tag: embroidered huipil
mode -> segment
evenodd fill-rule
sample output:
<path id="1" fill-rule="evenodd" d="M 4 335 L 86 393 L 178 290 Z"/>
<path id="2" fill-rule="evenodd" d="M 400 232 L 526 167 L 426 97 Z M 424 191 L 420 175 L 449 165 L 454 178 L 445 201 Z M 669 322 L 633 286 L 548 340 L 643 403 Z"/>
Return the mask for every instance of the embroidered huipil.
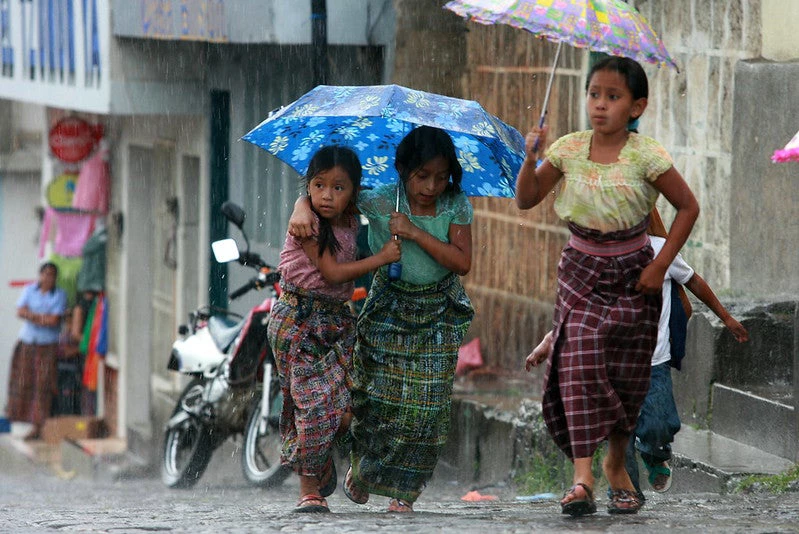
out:
<path id="1" fill-rule="evenodd" d="M 593 131 L 587 130 L 566 135 L 551 145 L 546 152 L 547 159 L 564 174 L 562 188 L 553 206 L 560 219 L 605 233 L 631 228 L 642 221 L 652 210 L 659 193 L 652 185 L 653 180 L 673 166 L 672 159 L 664 148 L 652 138 L 631 132 L 624 147 L 620 151 L 618 161 L 610 164 L 600 164 L 589 160 L 589 155 Z"/>

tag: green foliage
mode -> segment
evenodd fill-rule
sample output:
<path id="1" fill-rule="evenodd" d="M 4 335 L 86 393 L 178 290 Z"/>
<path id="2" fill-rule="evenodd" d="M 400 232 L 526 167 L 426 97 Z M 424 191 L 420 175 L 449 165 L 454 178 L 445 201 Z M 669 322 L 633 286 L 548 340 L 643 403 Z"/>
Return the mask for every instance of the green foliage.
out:
<path id="1" fill-rule="evenodd" d="M 533 454 L 527 466 L 527 470 L 516 474 L 513 480 L 519 494 L 530 495 L 541 493 L 560 493 L 571 486 L 574 472 L 573 465 L 560 451 L 556 451 L 546 454 L 536 451 Z M 598 483 L 602 479 L 602 462 L 606 454 L 606 447 L 597 448 L 592 461 L 592 470 Z"/>
<path id="2" fill-rule="evenodd" d="M 754 475 L 744 478 L 735 488 L 734 492 L 749 492 L 763 490 L 776 494 L 784 493 L 795 487 L 799 484 L 799 464 L 796 464 L 786 472 L 775 475 Z"/>

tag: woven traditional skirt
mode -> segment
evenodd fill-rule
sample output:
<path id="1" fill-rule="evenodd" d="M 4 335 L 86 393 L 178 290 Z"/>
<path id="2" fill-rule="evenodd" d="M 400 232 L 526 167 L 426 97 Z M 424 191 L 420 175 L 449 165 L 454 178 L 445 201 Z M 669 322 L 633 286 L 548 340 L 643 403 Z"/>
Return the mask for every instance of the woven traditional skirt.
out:
<path id="1" fill-rule="evenodd" d="M 283 282 L 281 296 L 272 309 L 267 335 L 275 356 L 283 397 L 283 407 L 280 420 L 280 427 L 283 443 L 281 463 L 291 466 L 299 474 L 305 476 L 320 476 L 329 457 L 335 436 L 338 431 L 345 413 L 350 410 L 351 401 L 350 397 L 352 357 L 354 343 L 355 319 L 346 303 L 304 290 Z"/>
<path id="2" fill-rule="evenodd" d="M 360 488 L 375 494 L 415 501 L 431 476 L 449 432 L 452 390 L 458 351 L 475 312 L 457 276 L 451 275 L 435 285 L 418 286 L 401 282 L 389 282 L 381 271 L 373 281 L 370 293 L 359 318 L 354 362 L 353 385 L 352 464 L 354 481 Z"/>
<path id="3" fill-rule="evenodd" d="M 644 295 L 634 289 L 642 270 L 653 259 L 653 251 L 647 240 L 640 240 L 649 219 L 626 231 L 603 234 L 569 224 L 573 237 L 563 250 L 558 269 L 558 292 L 553 322 L 554 350 L 546 371 L 543 401 L 543 413 L 546 424 L 556 444 L 571 459 L 592 456 L 597 447 L 614 429 L 629 433 L 634 430 L 640 408 L 648 391 L 652 356 L 656 344 L 661 295 Z M 596 247 L 595 254 L 615 248 L 619 255 L 594 255 L 577 250 L 575 239 L 588 248 Z M 638 242 L 631 252 L 628 244 Z"/>
<path id="4" fill-rule="evenodd" d="M 37 345 L 27 344 L 20 341 L 15 347 L 13 354 L 9 378 L 8 399 L 6 414 L 10 420 L 28 422 L 38 425 L 42 425 L 45 419 L 50 417 L 52 401 L 57 389 L 57 344 Z"/>

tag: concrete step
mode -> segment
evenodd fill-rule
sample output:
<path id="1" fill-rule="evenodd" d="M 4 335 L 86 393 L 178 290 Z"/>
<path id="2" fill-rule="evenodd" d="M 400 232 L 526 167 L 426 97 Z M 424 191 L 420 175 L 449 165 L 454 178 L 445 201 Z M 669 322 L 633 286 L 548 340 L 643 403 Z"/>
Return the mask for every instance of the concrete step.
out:
<path id="1" fill-rule="evenodd" d="M 531 458 L 537 455 L 551 458 L 563 456 L 555 448 L 540 416 L 540 400 L 508 396 L 499 397 L 471 395 L 456 395 L 453 401 L 453 417 L 450 437 L 441 460 L 449 465 L 460 483 L 469 483 L 477 486 L 501 484 L 512 479 L 515 473 L 526 471 Z M 699 430 L 684 424 L 673 445 L 674 456 L 671 463 L 675 473 L 672 491 L 680 493 L 728 493 L 746 476 L 758 474 L 778 474 L 786 471 L 794 465 L 792 461 L 706 430 Z"/>
<path id="2" fill-rule="evenodd" d="M 788 459 L 797 457 L 797 443 L 795 411 L 792 397 L 787 390 L 781 394 L 779 389 L 771 388 L 769 392 L 746 391 L 716 383 L 712 389 L 712 416 L 710 420 L 710 430 L 716 433 L 757 448 L 768 453 Z"/>
<path id="3" fill-rule="evenodd" d="M 672 466 L 675 470 L 672 491 L 680 493 L 699 492 L 727 493 L 734 489 L 735 485 L 746 476 L 762 474 L 768 475 L 782 473 L 794 466 L 793 462 L 757 448 L 720 435 L 708 430 L 698 430 L 685 425 L 676 436 L 672 449 L 673 455 Z"/>

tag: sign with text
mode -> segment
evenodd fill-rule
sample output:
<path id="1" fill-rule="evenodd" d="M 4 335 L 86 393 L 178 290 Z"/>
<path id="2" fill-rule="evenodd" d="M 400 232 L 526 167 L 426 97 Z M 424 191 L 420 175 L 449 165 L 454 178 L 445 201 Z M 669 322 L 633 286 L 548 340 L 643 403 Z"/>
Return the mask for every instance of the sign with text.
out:
<path id="1" fill-rule="evenodd" d="M 139 0 L 141 4 L 141 12 L 142 36 L 161 39 L 177 39 L 207 41 L 212 42 L 224 42 L 228 41 L 225 18 L 225 0 Z"/>

